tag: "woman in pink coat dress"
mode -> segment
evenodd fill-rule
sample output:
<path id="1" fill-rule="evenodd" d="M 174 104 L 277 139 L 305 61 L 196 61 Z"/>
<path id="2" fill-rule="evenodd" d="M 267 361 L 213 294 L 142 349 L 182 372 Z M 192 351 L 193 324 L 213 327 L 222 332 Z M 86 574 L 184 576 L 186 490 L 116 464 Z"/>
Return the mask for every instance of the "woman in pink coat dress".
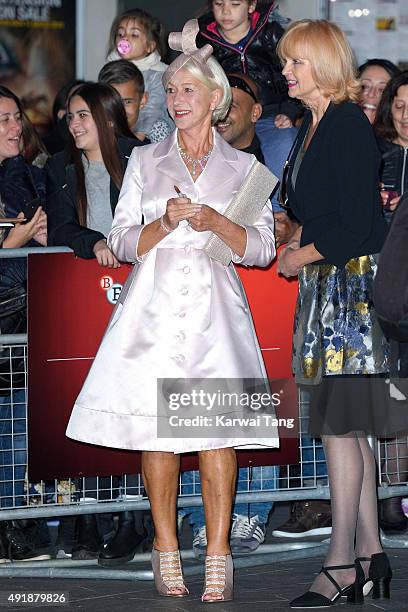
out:
<path id="1" fill-rule="evenodd" d="M 161 423 L 167 419 L 158 409 L 158 402 L 168 384 L 196 379 L 215 383 L 213 379 L 264 379 L 266 373 L 245 295 L 233 264 L 225 266 L 206 255 L 203 249 L 212 231 L 230 247 L 233 262 L 248 266 L 269 266 L 275 255 L 272 209 L 268 201 L 256 223 L 244 227 L 231 222 L 223 214 L 254 163 L 255 157 L 235 150 L 218 135 L 212 125 L 227 113 L 231 99 L 229 84 L 221 67 L 211 56 L 211 48 L 198 50 L 190 43 L 163 76 L 169 112 L 178 129 L 165 141 L 134 150 L 128 164 L 108 243 L 118 260 L 136 263 L 117 305 L 88 377 L 75 405 L 66 435 L 78 440 L 111 447 L 142 450 L 143 481 L 150 501 L 155 528 L 152 562 L 157 590 L 161 595 L 182 597 L 188 594 L 181 569 L 176 530 L 176 506 L 181 452 L 198 451 L 208 539 L 204 602 L 232 600 L 232 562 L 228 539 L 236 475 L 235 447 L 253 445 L 278 446 L 276 428 L 271 427 L 268 438 L 239 436 L 230 429 L 218 437 L 206 437 L 202 428 L 181 437 L 161 429 Z M 183 31 L 184 43 L 195 38 L 186 25 Z"/>

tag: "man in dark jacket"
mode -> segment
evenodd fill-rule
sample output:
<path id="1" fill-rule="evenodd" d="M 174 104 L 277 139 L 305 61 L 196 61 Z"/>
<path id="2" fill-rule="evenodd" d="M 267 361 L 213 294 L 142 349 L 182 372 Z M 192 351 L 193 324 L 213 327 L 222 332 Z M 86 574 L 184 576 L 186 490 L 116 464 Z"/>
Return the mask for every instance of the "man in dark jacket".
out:
<path id="1" fill-rule="evenodd" d="M 283 166 L 296 135 L 297 131 L 293 128 L 285 131 L 286 135 L 285 141 L 275 143 L 273 147 L 267 147 L 260 140 L 256 132 L 257 123 L 262 115 L 263 109 L 259 99 L 259 89 L 254 81 L 246 75 L 238 74 L 227 74 L 228 79 L 231 86 L 233 99 L 230 111 L 226 118 L 217 125 L 217 130 L 230 145 L 245 152 L 254 154 L 258 161 L 264 164 L 281 180 Z M 285 243 L 292 235 L 299 225 L 281 208 L 277 198 L 278 190 L 277 188 L 271 197 L 275 220 L 275 234 L 278 244 Z"/>

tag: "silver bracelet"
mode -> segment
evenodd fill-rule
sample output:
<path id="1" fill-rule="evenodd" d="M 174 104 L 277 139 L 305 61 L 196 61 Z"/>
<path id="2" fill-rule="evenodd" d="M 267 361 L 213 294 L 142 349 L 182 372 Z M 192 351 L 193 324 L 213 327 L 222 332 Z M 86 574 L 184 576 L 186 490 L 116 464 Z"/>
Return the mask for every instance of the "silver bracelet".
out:
<path id="1" fill-rule="evenodd" d="M 165 224 L 164 219 L 163 220 L 164 215 L 163 214 L 160 218 L 160 225 L 163 230 L 168 234 L 174 231 L 174 230 L 170 228 Z"/>

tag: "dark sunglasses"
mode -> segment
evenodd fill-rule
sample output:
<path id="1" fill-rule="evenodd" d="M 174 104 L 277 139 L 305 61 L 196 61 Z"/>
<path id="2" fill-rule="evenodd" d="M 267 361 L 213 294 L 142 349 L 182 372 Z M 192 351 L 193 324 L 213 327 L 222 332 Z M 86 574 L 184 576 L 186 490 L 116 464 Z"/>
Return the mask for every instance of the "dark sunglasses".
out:
<path id="1" fill-rule="evenodd" d="M 230 87 L 239 89 L 243 91 L 252 97 L 255 103 L 259 103 L 258 98 L 253 90 L 245 80 L 239 77 L 227 75 L 228 80 Z"/>

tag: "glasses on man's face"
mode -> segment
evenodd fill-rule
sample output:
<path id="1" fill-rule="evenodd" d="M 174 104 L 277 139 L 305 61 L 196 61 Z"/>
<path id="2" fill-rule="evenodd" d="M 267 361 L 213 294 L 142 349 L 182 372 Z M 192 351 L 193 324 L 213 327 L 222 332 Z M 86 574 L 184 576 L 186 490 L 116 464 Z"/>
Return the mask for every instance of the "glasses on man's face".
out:
<path id="1" fill-rule="evenodd" d="M 286 209 L 289 208 L 288 196 L 287 191 L 287 186 L 289 170 L 289 158 L 285 163 L 283 169 L 282 176 L 279 193 L 278 197 L 278 201 L 281 207 Z"/>

